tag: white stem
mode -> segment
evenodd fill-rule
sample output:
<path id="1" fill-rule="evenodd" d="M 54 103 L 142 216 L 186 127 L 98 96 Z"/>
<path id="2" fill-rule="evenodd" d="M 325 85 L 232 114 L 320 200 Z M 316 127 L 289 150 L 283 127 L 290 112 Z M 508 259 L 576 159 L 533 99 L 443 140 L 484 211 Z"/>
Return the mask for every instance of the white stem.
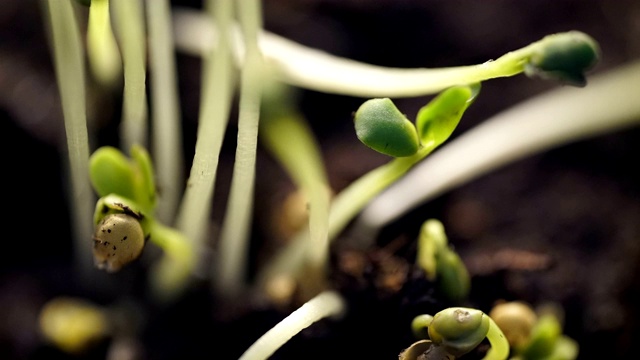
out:
<path id="1" fill-rule="evenodd" d="M 71 199 L 70 204 L 74 229 L 74 255 L 78 273 L 88 281 L 93 268 L 90 241 L 92 230 L 92 216 L 95 200 L 93 192 L 90 186 L 88 165 L 89 161 L 89 138 L 86 115 L 84 66 L 79 27 L 73 11 L 72 2 L 55 1 L 51 2 L 43 2 L 50 24 L 52 33 L 52 47 L 54 64 L 58 87 L 60 93 L 67 143 L 68 161 L 71 191 Z"/>
<path id="2" fill-rule="evenodd" d="M 364 97 L 410 97 L 436 93 L 451 86 L 478 82 L 492 78 L 516 75 L 524 69 L 521 59 L 526 57 L 530 48 L 526 47 L 495 61 L 488 61 L 482 64 L 466 66 L 433 69 L 421 68 L 408 69 L 377 66 L 335 56 L 319 50 L 307 47 L 268 32 L 262 32 L 259 37 L 259 44 L 266 61 L 273 69 L 275 74 L 280 80 L 295 86 L 316 90 L 322 92 Z M 193 10 L 173 8 L 176 47 L 181 51 L 197 56 L 201 56 L 215 46 L 217 37 L 213 27 L 200 12 Z M 242 63 L 244 48 L 242 41 L 236 30 L 234 42 L 237 63 Z"/>
<path id="3" fill-rule="evenodd" d="M 638 87 L 640 83 L 640 60 L 590 79 L 586 88 L 563 88 L 540 95 L 495 116 L 449 143 L 426 159 L 374 200 L 360 216 L 353 231 L 365 231 L 365 238 L 373 239 L 379 229 L 420 204 L 506 164 L 554 147 L 582 139 L 612 132 L 638 124 L 640 120 L 640 102 L 638 98 Z"/>
<path id="4" fill-rule="evenodd" d="M 269 358 L 278 349 L 298 333 L 312 324 L 324 318 L 338 316 L 344 313 L 345 309 L 345 304 L 343 299 L 338 293 L 331 291 L 326 291 L 313 298 L 296 310 L 264 334 L 243 353 L 239 360 L 261 360 Z"/>
<path id="5" fill-rule="evenodd" d="M 114 14 L 116 35 L 122 52 L 122 59 L 124 67 L 124 84 L 122 114 L 120 129 L 121 149 L 127 153 L 133 144 L 138 144 L 147 148 L 148 138 L 148 128 L 147 117 L 148 113 L 146 91 L 146 59 L 147 61 L 145 23 L 143 5 L 140 0 L 112 0 L 111 3 Z"/>
<path id="6" fill-rule="evenodd" d="M 152 142 L 158 186 L 162 191 L 157 209 L 157 217 L 166 224 L 172 224 L 183 189 L 184 178 L 183 174 L 182 133 L 175 58 L 171 28 L 170 0 L 147 0 L 146 5 L 149 34 L 149 59 L 151 82 L 152 112 Z"/>

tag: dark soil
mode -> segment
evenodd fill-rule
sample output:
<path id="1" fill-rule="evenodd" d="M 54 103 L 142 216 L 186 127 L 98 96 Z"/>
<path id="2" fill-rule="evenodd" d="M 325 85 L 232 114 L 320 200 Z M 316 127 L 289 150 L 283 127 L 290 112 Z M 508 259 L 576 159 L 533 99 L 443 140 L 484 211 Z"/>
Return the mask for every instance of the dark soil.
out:
<path id="1" fill-rule="evenodd" d="M 523 300 L 537 306 L 552 301 L 565 308 L 565 333 L 580 343 L 580 359 L 635 358 L 634 341 L 640 334 L 640 267 L 640 177 L 636 170 L 640 131 L 634 128 L 566 145 L 504 167 L 434 199 L 384 228 L 372 249 L 352 249 L 342 246 L 351 234 L 345 232 L 332 251 L 331 286 L 343 294 L 349 305 L 344 318 L 323 320 L 300 333 L 276 353 L 272 359 L 393 359 L 414 341 L 408 325 L 413 317 L 459 304 L 488 312 L 498 300 Z M 67 186 L 65 140 L 57 89 L 38 2 L 3 1 L 0 22 L 0 148 L 4 156 L 4 245 L 0 265 L 0 359 L 105 359 L 114 344 L 127 345 L 118 338 L 109 338 L 82 356 L 68 356 L 45 342 L 38 333 L 37 315 L 43 303 L 57 296 L 75 296 L 121 310 L 121 334 L 136 338 L 137 359 L 235 359 L 262 334 L 290 313 L 296 306 L 276 307 L 252 294 L 230 306 L 211 293 L 207 281 L 198 282 L 180 301 L 165 308 L 151 301 L 144 291 L 146 266 L 142 261 L 112 276 L 96 271 L 94 283 L 84 284 L 72 266 L 72 235 Z M 268 0 L 263 3 L 265 27 L 292 40 L 360 61 L 395 67 L 438 67 L 481 63 L 555 32 L 577 29 L 592 35 L 601 44 L 603 58 L 594 72 L 601 72 L 639 57 L 640 4 L 633 1 L 506 1 L 484 2 L 395 0 L 285 1 Z M 387 159 L 361 146 L 352 129 L 351 114 L 364 99 L 301 90 L 299 104 L 322 145 L 333 189 L 337 191 Z M 415 241 L 421 223 L 430 217 L 442 220 L 452 243 L 473 275 L 470 299 L 462 304 L 449 303 L 414 265 Z M 252 272 L 266 260 L 276 244 L 269 224 L 274 210 L 292 186 L 284 171 L 259 148 L 255 220 L 252 241 Z M 469 110 L 453 138 L 492 115 L 520 101 L 559 85 L 520 76 L 486 82 L 476 103 Z M 193 154 L 199 98 L 199 60 L 181 54 L 178 58 L 186 159 Z M 93 146 L 116 144 L 119 98 L 115 96 L 89 109 L 96 135 Z M 214 229 L 222 218 L 235 148 L 235 125 L 233 115 L 222 154 L 212 219 Z M 428 98 L 411 98 L 395 102 L 411 119 Z M 201 1 L 171 1 L 175 5 L 201 7 Z M 464 358 L 480 358 L 486 346 Z"/>

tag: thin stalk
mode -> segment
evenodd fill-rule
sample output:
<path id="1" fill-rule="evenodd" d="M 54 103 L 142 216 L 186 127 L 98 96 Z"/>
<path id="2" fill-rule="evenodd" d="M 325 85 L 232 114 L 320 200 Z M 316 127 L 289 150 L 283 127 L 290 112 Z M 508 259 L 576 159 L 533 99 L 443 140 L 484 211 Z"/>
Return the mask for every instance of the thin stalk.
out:
<path id="1" fill-rule="evenodd" d="M 109 87 L 117 84 L 122 71 L 122 62 L 121 55 L 111 25 L 111 20 L 109 8 L 109 0 L 93 0 L 89 9 L 89 18 L 87 26 L 87 52 L 90 68 L 94 77 L 102 84 Z"/>
<path id="2" fill-rule="evenodd" d="M 122 53 L 124 68 L 124 88 L 122 118 L 120 129 L 121 148 L 125 151 L 129 150 L 133 144 L 138 144 L 147 148 L 148 136 L 146 86 L 146 43 L 143 5 L 141 0 L 111 0 L 114 12 L 116 33 Z"/>
<path id="3" fill-rule="evenodd" d="M 304 276 L 306 281 L 300 282 L 304 298 L 316 295 L 319 289 L 323 288 L 326 277 L 326 272 L 329 262 L 329 219 L 330 199 L 329 184 L 319 146 L 313 137 L 311 130 L 300 115 L 284 110 L 287 115 L 264 119 L 261 135 L 265 146 L 284 167 L 294 182 L 303 192 L 308 200 L 309 208 L 308 228 L 304 230 L 300 240 L 301 244 L 305 249 L 303 258 L 306 262 L 307 270 L 304 274 L 298 273 L 298 278 Z M 315 281 L 308 281 L 311 277 Z"/>
<path id="4" fill-rule="evenodd" d="M 182 134 L 175 59 L 171 27 L 170 4 L 168 0 L 146 0 L 146 6 L 149 31 L 150 64 L 152 108 L 152 122 L 153 128 L 151 141 L 153 149 L 158 186 L 161 190 L 156 215 L 164 224 L 172 224 L 183 189 L 183 165 Z"/>
<path id="5" fill-rule="evenodd" d="M 362 97 L 412 97 L 436 93 L 451 86 L 480 82 L 494 78 L 513 76 L 523 72 L 529 58 L 538 45 L 538 42 L 506 54 L 495 60 L 475 65 L 432 69 L 426 68 L 415 68 L 411 69 L 382 67 L 338 57 L 322 51 L 304 46 L 269 32 L 262 32 L 259 37 L 259 44 L 266 61 L 272 68 L 277 79 L 292 85 L 323 92 Z M 206 22 L 201 12 L 185 9 L 175 9 L 174 14 L 174 21 L 176 32 L 176 45 L 181 51 L 198 56 L 209 50 L 215 43 L 216 33 L 210 23 Z M 239 65 L 243 60 L 243 47 L 240 39 L 236 37 L 235 48 Z"/>
<path id="6" fill-rule="evenodd" d="M 56 76 L 62 104 L 69 160 L 71 191 L 70 211 L 72 215 L 74 244 L 74 255 L 77 273 L 85 276 L 93 270 L 91 242 L 92 230 L 92 218 L 95 199 L 90 185 L 88 168 L 89 160 L 89 148 L 86 118 L 84 65 L 83 51 L 78 24 L 70 1 L 49 1 L 43 3 L 48 11 L 52 34 L 52 46 Z"/>
<path id="7" fill-rule="evenodd" d="M 503 332 L 493 320 L 489 316 L 489 328 L 486 337 L 489 341 L 491 345 L 491 347 L 483 359 L 484 360 L 505 360 L 509 357 L 510 349 L 509 344 Z"/>
<path id="8" fill-rule="evenodd" d="M 246 0 L 238 3 L 238 8 L 240 21 L 246 46 L 246 56 L 245 65 L 242 69 L 241 76 L 237 144 L 233 174 L 225 218 L 222 225 L 216 260 L 213 265 L 214 284 L 218 293 L 228 296 L 235 296 L 245 287 L 246 281 L 249 235 L 250 225 L 253 208 L 253 203 L 257 141 L 259 127 L 262 74 L 263 65 L 260 50 L 257 44 L 257 35 L 262 26 L 261 11 L 260 3 L 256 0 Z"/>
<path id="9" fill-rule="evenodd" d="M 164 256 L 158 261 L 154 263 L 150 276 L 150 290 L 155 298 L 166 304 L 177 298 L 189 284 L 189 279 L 192 274 L 197 259 L 192 247 L 188 240 L 182 233 L 160 223 L 154 221 L 151 226 L 152 241 L 163 250 Z"/>
<path id="10" fill-rule="evenodd" d="M 228 120 L 231 105 L 234 80 L 233 65 L 231 55 L 231 47 L 228 40 L 233 13 L 233 0 L 208 0 L 206 4 L 210 9 L 211 21 L 215 20 L 220 36 L 216 49 L 204 57 L 200 112 L 195 153 L 186 189 L 179 210 L 176 223 L 178 228 L 193 243 L 196 253 L 203 254 L 207 228 L 209 220 L 219 156 Z"/>
<path id="11" fill-rule="evenodd" d="M 264 334 L 242 354 L 239 360 L 260 360 L 267 359 L 272 355 L 283 345 L 294 336 L 312 324 L 322 319 L 329 317 L 335 317 L 339 316 L 345 312 L 345 303 L 341 296 L 337 293 L 332 291 L 327 291 L 318 295 L 304 304 Z"/>
<path id="12" fill-rule="evenodd" d="M 640 82 L 640 62 L 635 62 L 593 77 L 586 88 L 562 88 L 537 96 L 494 116 L 473 129 L 460 136 L 424 161 L 377 198 L 367 207 L 354 225 L 354 232 L 367 234 L 363 238 L 374 239 L 380 228 L 398 218 L 411 209 L 441 194 L 509 163 L 557 146 L 635 126 L 640 122 L 640 103 L 637 99 L 637 89 Z"/>

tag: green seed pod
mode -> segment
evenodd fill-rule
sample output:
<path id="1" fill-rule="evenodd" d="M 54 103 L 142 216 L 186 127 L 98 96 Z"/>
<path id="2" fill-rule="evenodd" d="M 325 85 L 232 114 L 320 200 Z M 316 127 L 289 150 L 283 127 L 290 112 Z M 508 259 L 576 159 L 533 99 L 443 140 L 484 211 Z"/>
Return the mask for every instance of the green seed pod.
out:
<path id="1" fill-rule="evenodd" d="M 138 258 L 142 252 L 145 242 L 145 237 L 139 221 L 133 216 L 122 213 L 123 214 L 110 214 L 104 217 L 96 228 L 93 239 L 93 250 L 94 262 L 97 267 L 112 272 L 118 271 L 124 266 Z"/>
<path id="2" fill-rule="evenodd" d="M 560 81 L 572 85 L 582 87 L 586 85 L 586 81 L 584 72 L 592 68 L 598 61 L 600 57 L 600 49 L 598 43 L 588 35 L 578 31 L 571 31 L 565 33 L 550 35 L 541 40 L 531 56 L 529 62 L 525 68 L 525 74 L 529 76 L 538 76 L 542 78 Z"/>
<path id="3" fill-rule="evenodd" d="M 416 129 L 412 122 L 407 119 L 405 115 L 401 113 L 389 98 L 377 98 L 368 100 L 361 105 L 355 114 L 354 120 L 356 135 L 361 142 L 372 149 L 386 155 L 397 157 L 404 157 L 413 155 L 418 151 L 419 143 Z"/>
<path id="4" fill-rule="evenodd" d="M 416 120 L 416 124 L 421 143 L 424 147 L 435 148 L 445 142 L 454 131 L 465 111 L 479 93 L 480 87 L 479 83 L 472 86 L 457 86 L 446 89 L 419 110 Z"/>
<path id="5" fill-rule="evenodd" d="M 448 353 L 457 357 L 461 356 L 469 352 L 479 345 L 485 338 L 489 330 L 490 322 L 489 317 L 479 310 L 469 308 L 453 307 L 441 311 L 435 315 L 428 329 L 429 336 L 433 343 L 442 346 Z"/>
<path id="6" fill-rule="evenodd" d="M 521 349 L 529 342 L 532 330 L 537 322 L 537 315 L 529 305 L 525 303 L 517 301 L 511 301 L 498 304 L 494 306 L 489 315 L 501 329 L 505 335 L 508 341 L 510 346 L 516 349 Z"/>

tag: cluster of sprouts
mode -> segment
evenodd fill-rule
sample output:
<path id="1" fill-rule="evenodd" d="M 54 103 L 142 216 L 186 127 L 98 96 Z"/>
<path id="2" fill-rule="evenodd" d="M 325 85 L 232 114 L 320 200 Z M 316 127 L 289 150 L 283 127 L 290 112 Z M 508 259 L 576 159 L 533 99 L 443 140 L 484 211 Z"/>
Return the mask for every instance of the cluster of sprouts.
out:
<path id="1" fill-rule="evenodd" d="M 149 283 L 160 300 L 177 299 L 194 278 L 208 278 L 214 293 L 231 299 L 253 287 L 259 288 L 278 278 L 289 277 L 302 289 L 304 305 L 263 336 L 243 354 L 242 359 L 266 359 L 297 332 L 323 318 L 344 314 L 348 307 L 339 293 L 332 291 L 326 277 L 330 245 L 379 194 L 391 187 L 449 139 L 465 112 L 479 94 L 481 83 L 490 79 L 525 74 L 580 87 L 586 86 L 585 73 L 597 63 L 600 50 L 595 40 L 578 30 L 554 34 L 483 64 L 437 69 L 392 69 L 342 59 L 291 42 L 262 30 L 260 1 L 206 0 L 205 11 L 171 9 L 168 1 L 98 0 L 84 1 L 88 24 L 86 33 L 81 30 L 76 11 L 80 1 L 52 0 L 44 2 L 51 29 L 55 68 L 62 101 L 70 161 L 78 271 L 89 273 L 86 260 L 91 258 L 97 267 L 114 273 L 138 259 L 150 242 L 164 253 L 151 267 Z M 324 92 L 369 98 L 354 113 L 354 127 L 358 138 L 369 148 L 392 157 L 390 162 L 366 174 L 332 197 L 319 149 L 305 119 L 290 100 L 288 87 L 300 87 Z M 308 221 L 282 250 L 258 271 L 256 285 L 247 281 L 249 235 L 255 178 L 256 149 L 259 141 L 274 155 L 309 202 Z M 413 327 L 423 338 L 400 355 L 405 360 L 457 358 L 471 351 L 486 338 L 492 345 L 485 359 L 506 359 L 510 351 L 501 327 L 479 309 L 449 307 L 434 315 L 417 317 Z M 175 81 L 174 49 L 202 57 L 202 94 L 194 159 L 185 185 L 180 176 L 180 123 Z M 122 85 L 123 101 L 121 143 L 90 150 L 85 106 L 84 44 L 93 76 L 101 86 L 116 88 Z M 427 220 L 420 235 L 417 261 L 431 281 L 439 280 L 450 299 L 466 298 L 470 281 L 461 260 L 448 244 L 440 222 Z M 209 264 L 205 260 L 210 236 L 209 223 L 220 150 L 237 85 L 239 92 L 238 142 L 226 215 Z M 435 95 L 418 113 L 414 123 L 408 119 L 390 98 Z M 602 79 L 594 91 L 603 96 L 612 87 L 625 88 L 640 72 L 636 64 L 620 76 Z M 103 333 L 101 328 L 86 329 L 87 336 L 49 336 L 67 349 L 83 348 L 76 339 L 92 339 Z M 521 359 L 534 359 L 536 330 L 532 330 L 531 340 L 513 345 Z M 613 114 L 623 125 L 639 117 L 638 101 Z M 151 108 L 147 110 L 146 73 L 152 75 Z M 385 221 L 371 215 L 365 229 L 374 230 Z M 576 127 L 549 131 L 571 138 Z M 387 220 L 407 210 L 408 202 L 391 212 Z M 498 127 L 482 138 L 491 142 L 501 132 Z M 535 326 L 550 327 L 553 321 L 541 316 Z M 540 139 L 529 147 L 540 150 L 549 140 Z M 51 313 L 48 309 L 43 327 L 51 330 Z M 104 323 L 98 312 L 89 309 L 96 323 Z M 454 163 L 466 177 L 464 161 Z M 420 192 L 420 186 L 411 185 L 403 191 Z M 52 333 L 72 331 L 58 325 Z M 607 131 L 606 125 L 590 132 Z M 557 102 L 562 106 L 564 99 L 558 95 Z M 146 122 L 150 112 L 152 127 Z"/>

